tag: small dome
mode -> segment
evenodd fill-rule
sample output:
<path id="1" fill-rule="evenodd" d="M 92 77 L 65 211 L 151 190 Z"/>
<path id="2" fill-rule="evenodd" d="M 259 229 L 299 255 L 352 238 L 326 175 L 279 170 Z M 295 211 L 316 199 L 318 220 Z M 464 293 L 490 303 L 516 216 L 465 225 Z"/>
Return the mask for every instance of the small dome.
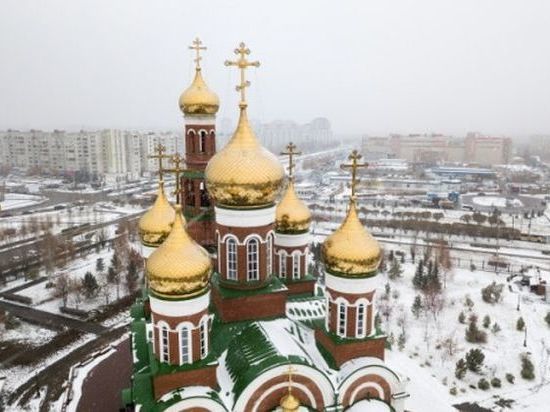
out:
<path id="1" fill-rule="evenodd" d="M 298 399 L 289 391 L 282 399 L 281 397 L 280 406 L 283 412 L 294 412 L 298 411 L 300 407 L 300 403 Z"/>
<path id="2" fill-rule="evenodd" d="M 164 241 L 171 231 L 175 217 L 175 213 L 174 209 L 166 197 L 164 190 L 164 185 L 163 181 L 160 181 L 156 200 L 153 205 L 140 219 L 138 224 L 141 241 L 144 246 L 157 247 Z"/>
<path id="3" fill-rule="evenodd" d="M 219 108 L 219 98 L 214 92 L 210 90 L 202 78 L 201 69 L 197 67 L 195 77 L 192 83 L 181 95 L 179 99 L 179 106 L 181 111 L 185 114 L 196 114 L 200 115 L 209 114 L 215 114 Z"/>
<path id="4" fill-rule="evenodd" d="M 282 166 L 276 156 L 261 146 L 249 124 L 245 107 L 241 107 L 240 117 L 236 131 L 227 145 L 210 160 L 205 171 L 207 190 L 218 206 L 233 208 L 260 207 L 272 205 L 280 191 L 284 173 Z"/>
<path id="5" fill-rule="evenodd" d="M 311 220 L 311 214 L 308 208 L 302 200 L 297 196 L 295 192 L 293 179 L 290 179 L 288 186 L 283 196 L 276 209 L 276 231 L 285 234 L 294 234 L 306 232 L 308 231 Z"/>
<path id="6" fill-rule="evenodd" d="M 212 267 L 211 261 L 207 251 L 195 242 L 186 232 L 181 212 L 181 207 L 176 205 L 176 216 L 172 230 L 166 240 L 147 258 L 146 268 L 150 289 L 156 294 L 162 297 L 185 298 L 200 294 L 208 288 Z"/>
<path id="7" fill-rule="evenodd" d="M 350 277 L 358 277 L 373 276 L 380 262 L 381 256 L 381 250 L 378 243 L 363 226 L 358 217 L 355 202 L 355 200 L 351 200 L 346 218 L 338 229 L 324 241 L 322 248 L 322 256 L 327 270 L 341 276 Z"/>

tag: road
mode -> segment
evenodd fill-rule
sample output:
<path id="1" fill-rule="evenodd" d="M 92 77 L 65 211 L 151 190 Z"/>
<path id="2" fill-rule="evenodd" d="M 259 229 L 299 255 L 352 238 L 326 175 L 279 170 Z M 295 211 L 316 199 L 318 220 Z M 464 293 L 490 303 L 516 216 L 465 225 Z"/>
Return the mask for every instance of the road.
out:
<path id="1" fill-rule="evenodd" d="M 54 328 L 60 329 L 64 327 L 81 331 L 86 333 L 90 333 L 100 335 L 108 331 L 108 328 L 96 323 L 89 322 L 67 317 L 53 313 L 32 308 L 8 302 L 4 300 L 0 300 L 0 308 L 1 308 L 22 319 Z"/>

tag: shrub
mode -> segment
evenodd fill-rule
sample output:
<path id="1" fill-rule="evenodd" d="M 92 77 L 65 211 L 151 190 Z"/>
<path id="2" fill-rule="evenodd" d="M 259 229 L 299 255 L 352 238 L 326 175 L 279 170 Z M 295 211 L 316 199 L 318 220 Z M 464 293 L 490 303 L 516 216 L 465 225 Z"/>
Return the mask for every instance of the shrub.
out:
<path id="1" fill-rule="evenodd" d="M 488 329 L 491 323 L 491 320 L 489 316 L 487 314 L 483 319 L 483 324 L 482 322 L 483 327 L 487 329 L 487 327 Z"/>
<path id="2" fill-rule="evenodd" d="M 452 387 L 449 391 L 450 394 L 454 396 L 456 396 L 458 391 L 457 392 L 457 388 L 456 387 Z"/>
<path id="3" fill-rule="evenodd" d="M 516 323 L 516 329 L 519 331 L 523 331 L 525 327 L 525 323 L 522 317 L 519 317 Z"/>
<path id="4" fill-rule="evenodd" d="M 465 355 L 465 359 L 468 369 L 474 372 L 479 372 L 484 361 L 485 356 L 481 350 L 479 349 L 472 349 Z"/>
<path id="5" fill-rule="evenodd" d="M 484 302 L 493 304 L 501 301 L 502 297 L 502 293 L 504 288 L 504 284 L 497 285 L 496 282 L 492 282 L 491 284 L 481 290 L 482 298 Z"/>
<path id="6" fill-rule="evenodd" d="M 464 359 L 460 358 L 456 364 L 455 373 L 455 377 L 458 379 L 463 379 L 466 374 L 468 368 L 466 363 Z"/>
<path id="7" fill-rule="evenodd" d="M 488 381 L 484 378 L 483 378 L 478 381 L 478 385 L 477 385 L 479 389 L 484 390 L 488 390 L 490 387 L 490 385 Z"/>
<path id="8" fill-rule="evenodd" d="M 500 388 L 501 386 L 501 380 L 499 378 L 495 377 L 491 379 L 491 386 L 495 388 Z"/>
<path id="9" fill-rule="evenodd" d="M 464 324 L 465 322 L 465 316 L 464 312 L 461 311 L 458 318 L 459 323 Z"/>
<path id="10" fill-rule="evenodd" d="M 477 317 L 473 314 L 470 318 L 470 322 L 466 330 L 465 334 L 465 338 L 468 342 L 473 343 L 485 343 L 487 340 L 487 334 L 483 331 L 478 329 L 477 322 Z"/>
<path id="11" fill-rule="evenodd" d="M 548 325 L 550 328 L 550 311 L 548 312 L 547 313 L 544 319 L 545 321 Z"/>
<path id="12" fill-rule="evenodd" d="M 505 377 L 506 379 L 510 384 L 514 384 L 515 378 L 515 376 L 514 375 L 510 373 L 506 373 Z"/>
<path id="13" fill-rule="evenodd" d="M 492 333 L 495 334 L 496 334 L 501 331 L 501 329 L 499 325 L 495 322 L 492 327 Z"/>
<path id="14" fill-rule="evenodd" d="M 521 357 L 522 368 L 521 369 L 521 375 L 523 379 L 529 380 L 533 380 L 535 376 L 534 371 L 534 366 L 527 354 L 523 354 Z"/>

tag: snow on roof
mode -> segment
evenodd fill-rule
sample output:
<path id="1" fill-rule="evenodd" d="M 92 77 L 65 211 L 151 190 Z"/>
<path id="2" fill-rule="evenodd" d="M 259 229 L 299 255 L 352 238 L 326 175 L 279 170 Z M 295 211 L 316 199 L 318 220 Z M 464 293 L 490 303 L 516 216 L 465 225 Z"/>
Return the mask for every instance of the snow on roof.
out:
<path id="1" fill-rule="evenodd" d="M 303 321 L 324 318 L 326 308 L 322 297 L 309 297 L 307 298 L 301 298 L 288 301 L 286 307 L 286 314 L 289 319 L 299 321 Z"/>
<path id="2" fill-rule="evenodd" d="M 187 386 L 176 389 L 165 394 L 157 402 L 168 402 L 172 400 L 174 396 L 178 395 L 182 399 L 193 397 L 205 397 L 210 398 L 213 392 L 212 388 L 204 386 Z"/>
<path id="3" fill-rule="evenodd" d="M 368 400 L 362 400 L 356 403 L 346 410 L 349 412 L 391 412 L 392 408 L 389 405 L 382 401 L 377 399 L 372 399 Z"/>
<path id="4" fill-rule="evenodd" d="M 347 377 L 359 369 L 369 366 L 378 366 L 387 367 L 385 362 L 375 357 L 360 357 L 348 361 L 341 366 L 338 376 L 338 381 L 340 382 Z"/>

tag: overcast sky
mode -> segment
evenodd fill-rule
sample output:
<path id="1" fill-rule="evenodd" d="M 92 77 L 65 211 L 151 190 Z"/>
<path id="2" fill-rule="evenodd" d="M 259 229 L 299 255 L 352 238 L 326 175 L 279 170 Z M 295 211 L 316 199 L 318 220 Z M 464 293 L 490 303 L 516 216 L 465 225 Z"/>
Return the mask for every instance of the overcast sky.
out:
<path id="1" fill-rule="evenodd" d="M 177 103 L 179 94 L 190 83 L 193 72 L 192 52 L 186 48 L 195 36 L 200 36 L 208 48 L 203 61 L 205 79 L 221 98 L 220 118 L 237 115 L 236 70 L 222 65 L 242 39 L 252 50 L 251 58 L 261 60 L 261 68 L 250 70 L 250 116 L 266 121 L 284 119 L 306 122 L 319 115 L 329 118 L 335 130 L 342 133 L 440 132 L 460 135 L 472 129 L 490 134 L 525 135 L 550 132 L 550 0 L 520 0 L 298 1 L 164 1 L 2 0 L 0 6 L 0 128 L 75 128 L 111 127 L 176 129 L 183 124 Z"/>

